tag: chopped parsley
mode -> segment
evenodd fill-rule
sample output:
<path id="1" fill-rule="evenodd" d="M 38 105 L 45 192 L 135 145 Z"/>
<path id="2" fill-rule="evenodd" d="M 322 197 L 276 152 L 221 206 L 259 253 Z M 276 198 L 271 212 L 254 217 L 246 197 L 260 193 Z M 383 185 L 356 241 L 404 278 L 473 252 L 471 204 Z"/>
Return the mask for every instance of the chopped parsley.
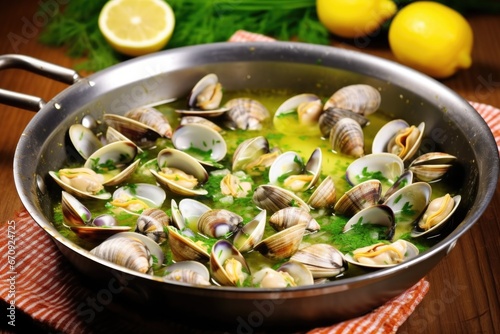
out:
<path id="1" fill-rule="evenodd" d="M 366 181 L 374 179 L 380 180 L 382 182 L 389 182 L 389 180 L 383 175 L 381 171 L 377 171 L 371 172 L 368 171 L 368 167 L 364 167 L 360 175 L 357 175 L 356 178 L 360 183 Z"/>

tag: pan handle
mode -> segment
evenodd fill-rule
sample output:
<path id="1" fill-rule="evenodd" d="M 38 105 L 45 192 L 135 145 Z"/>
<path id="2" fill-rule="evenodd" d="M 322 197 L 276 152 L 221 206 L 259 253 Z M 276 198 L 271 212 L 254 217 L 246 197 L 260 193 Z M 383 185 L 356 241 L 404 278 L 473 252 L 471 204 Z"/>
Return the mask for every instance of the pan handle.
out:
<path id="1" fill-rule="evenodd" d="M 22 69 L 68 84 L 73 84 L 80 80 L 80 75 L 74 70 L 60 66 L 31 57 L 23 55 L 11 54 L 4 55 L 0 55 L 0 70 L 12 68 Z M 46 103 L 42 98 L 26 94 L 0 89 L 0 103 L 1 103 L 28 110 L 37 111 L 41 109 Z"/>

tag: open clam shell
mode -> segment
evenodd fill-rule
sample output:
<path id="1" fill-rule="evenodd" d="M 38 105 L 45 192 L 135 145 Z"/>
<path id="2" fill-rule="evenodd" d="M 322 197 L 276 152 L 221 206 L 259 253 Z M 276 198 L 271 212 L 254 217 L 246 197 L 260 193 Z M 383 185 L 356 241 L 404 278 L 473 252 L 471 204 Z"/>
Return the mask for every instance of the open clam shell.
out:
<path id="1" fill-rule="evenodd" d="M 103 185 L 108 186 L 116 185 L 122 183 L 130 177 L 138 166 L 141 160 L 135 160 L 138 150 L 136 145 L 127 141 L 120 141 L 107 144 L 92 154 L 86 161 L 84 165 L 85 168 L 89 168 L 97 172 L 104 177 Z"/>
<path id="2" fill-rule="evenodd" d="M 84 159 L 88 159 L 92 154 L 103 146 L 102 142 L 99 139 L 92 130 L 86 127 L 81 124 L 74 124 L 68 129 L 68 134 L 71 142 L 76 150 Z"/>
<path id="3" fill-rule="evenodd" d="M 141 210 L 148 208 L 160 208 L 163 204 L 166 198 L 166 193 L 162 188 L 156 185 L 145 183 L 139 183 L 135 184 L 129 184 L 116 189 L 113 193 L 113 200 L 112 204 L 119 207 L 128 208 L 129 205 L 133 205 L 137 202 Z"/>
<path id="4" fill-rule="evenodd" d="M 225 114 L 226 118 L 225 124 L 229 128 L 235 130 L 235 129 L 250 130 L 258 130 L 262 128 L 262 123 L 271 116 L 267 108 L 257 100 L 249 98 L 235 98 L 226 102 L 225 107 L 229 108 L 228 112 Z"/>
<path id="5" fill-rule="evenodd" d="M 243 255 L 227 240 L 219 240 L 213 245 L 210 257 L 210 270 L 214 279 L 220 284 L 224 286 L 236 286 L 243 283 L 243 282 L 250 273 L 250 269 Z"/>
<path id="6" fill-rule="evenodd" d="M 262 210 L 249 222 L 237 231 L 233 239 L 233 245 L 241 252 L 247 252 L 253 249 L 255 245 L 261 241 L 264 235 L 266 223 L 266 210 Z"/>
<path id="7" fill-rule="evenodd" d="M 381 197 L 382 189 L 382 185 L 380 181 L 375 179 L 372 179 L 359 184 L 347 191 L 339 198 L 334 207 L 334 212 L 347 216 L 351 216 L 368 207 L 376 205 Z"/>
<path id="8" fill-rule="evenodd" d="M 181 118 L 180 125 L 192 124 L 193 123 L 203 125 L 208 127 L 220 133 L 221 131 L 222 133 L 223 129 L 213 122 L 203 117 L 199 116 L 185 116 Z"/>
<path id="9" fill-rule="evenodd" d="M 422 182 L 417 182 L 400 189 L 393 194 L 383 203 L 390 207 L 394 213 L 397 224 L 408 224 L 412 223 L 422 214 L 429 203 L 432 192 L 432 188 L 428 183 Z"/>
<path id="10" fill-rule="evenodd" d="M 161 243 L 166 240 L 167 236 L 165 231 L 170 222 L 170 217 L 162 210 L 158 208 L 148 208 L 141 213 L 137 220 L 136 225 L 136 232 L 140 233 L 146 236 L 152 240 L 157 243 Z"/>
<path id="11" fill-rule="evenodd" d="M 230 235 L 236 231 L 240 226 L 243 220 L 243 218 L 237 214 L 225 209 L 212 209 L 204 213 L 199 217 L 197 225 L 199 233 L 213 238 L 217 238 L 226 237 Z"/>
<path id="12" fill-rule="evenodd" d="M 104 120 L 107 124 L 115 129 L 124 136 L 136 144 L 139 148 L 147 148 L 155 145 L 157 139 L 162 137 L 162 134 L 158 133 L 156 130 L 145 124 L 127 117 L 119 115 L 113 114 L 104 114 L 103 117 Z"/>
<path id="13" fill-rule="evenodd" d="M 206 247 L 196 242 L 190 238 L 184 235 L 176 228 L 172 226 L 168 226 L 168 241 L 172 252 L 172 256 L 174 261 L 189 261 L 187 260 L 198 261 L 204 263 L 208 262 L 210 257 Z"/>
<path id="14" fill-rule="evenodd" d="M 425 236 L 429 237 L 437 235 L 445 226 L 446 223 L 451 217 L 458 207 L 460 203 L 461 199 L 460 194 L 455 196 L 450 199 L 453 201 L 451 208 L 447 209 L 441 208 L 436 208 L 433 206 L 433 202 L 429 203 L 427 210 L 432 211 L 437 211 L 441 210 L 443 212 L 436 212 L 434 219 L 438 219 L 438 222 L 434 224 L 429 228 L 423 229 L 419 226 L 420 220 L 427 219 L 425 213 L 415 225 L 411 231 L 410 235 L 415 238 Z M 436 206 L 440 206 L 441 204 L 437 202 L 442 198 L 434 199 Z M 434 212 L 429 212 L 430 216 Z"/>
<path id="15" fill-rule="evenodd" d="M 380 202 L 385 202 L 393 193 L 408 185 L 412 184 L 414 180 L 414 176 L 412 171 L 410 170 L 405 170 L 389 189 L 388 188 Z"/>
<path id="16" fill-rule="evenodd" d="M 95 173 L 93 170 L 86 168 L 76 168 L 74 169 L 62 169 L 57 172 L 49 171 L 49 174 L 60 187 L 67 192 L 76 197 L 84 199 L 92 199 L 105 200 L 110 199 L 112 195 L 104 189 L 103 182 L 103 178 Z"/>
<path id="17" fill-rule="evenodd" d="M 355 160 L 346 168 L 346 179 L 353 186 L 370 179 L 377 179 L 381 181 L 383 188 L 389 188 L 400 176 L 404 170 L 404 164 L 401 158 L 393 154 L 387 153 L 375 153 L 366 155 Z"/>
<path id="18" fill-rule="evenodd" d="M 443 177 L 453 165 L 453 163 L 458 159 L 454 156 L 446 153 L 440 152 L 431 152 L 422 155 L 417 158 L 410 163 L 409 169 L 414 173 L 416 178 L 422 181 L 427 182 L 432 182 L 437 181 Z"/>
<path id="19" fill-rule="evenodd" d="M 91 223 L 92 219 L 92 215 L 90 211 L 84 205 L 68 192 L 62 191 L 61 205 L 62 209 L 63 221 L 68 226 L 72 226 L 87 225 Z"/>
<path id="20" fill-rule="evenodd" d="M 334 247 L 328 244 L 314 244 L 298 250 L 289 260 L 297 262 L 306 266 L 312 274 L 314 278 L 327 278 L 336 276 L 343 272 L 347 269 L 347 264 L 344 259 L 341 252 Z"/>
<path id="21" fill-rule="evenodd" d="M 176 129 L 172 137 L 172 142 L 175 148 L 191 155 L 201 163 L 210 166 L 218 166 L 218 162 L 222 160 L 227 155 L 227 145 L 220 133 L 210 128 L 200 124 L 192 123 L 190 124 L 182 125 Z"/>
<path id="22" fill-rule="evenodd" d="M 210 280 L 210 275 L 209 271 L 206 266 L 199 262 L 193 261 L 182 261 L 171 264 L 164 269 L 168 273 L 162 278 L 168 282 L 179 282 L 186 283 L 192 285 L 200 285 L 204 286 L 211 285 Z"/>
<path id="23" fill-rule="evenodd" d="M 418 125 L 418 127 L 411 127 L 405 120 L 399 119 L 395 119 L 382 126 L 375 136 L 372 145 L 372 153 L 379 153 L 386 152 L 398 154 L 404 162 L 409 161 L 417 152 L 422 141 L 425 128 L 425 123 L 423 122 Z M 397 135 L 411 129 L 413 129 L 413 135 L 407 134 L 410 137 L 405 137 L 401 139 L 404 149 L 400 152 L 391 152 L 388 147 L 393 145 L 391 143 Z"/>
<path id="24" fill-rule="evenodd" d="M 300 124 L 316 124 L 322 112 L 323 107 L 321 100 L 318 96 L 314 94 L 305 93 L 303 94 L 296 95 L 288 99 L 279 106 L 274 115 L 274 119 L 278 118 L 284 114 L 293 113 L 297 113 Z"/>
<path id="25" fill-rule="evenodd" d="M 206 195 L 207 191 L 199 186 L 203 185 L 208 179 L 208 174 L 204 167 L 195 159 L 188 154 L 176 149 L 167 148 L 159 152 L 157 158 L 157 162 L 160 169 L 164 169 L 167 168 L 171 173 L 164 173 L 152 169 L 150 170 L 153 175 L 160 184 L 176 194 L 187 196 Z"/>
<path id="26" fill-rule="evenodd" d="M 346 224 L 343 229 L 343 233 L 345 233 L 352 229 L 355 224 L 370 224 L 384 226 L 387 228 L 384 239 L 388 240 L 392 240 L 395 232 L 396 224 L 394 214 L 391 208 L 385 205 L 376 205 L 364 209 L 360 211 L 350 219 Z"/>
<path id="27" fill-rule="evenodd" d="M 273 213 L 281 209 L 292 206 L 296 206 L 301 208 L 307 211 L 310 211 L 310 208 L 306 202 L 292 192 L 288 190 L 272 185 L 259 185 L 255 190 L 253 196 L 253 201 L 258 207 L 267 211 Z"/>
<path id="28" fill-rule="evenodd" d="M 415 257 L 419 254 L 418 248 L 413 244 L 405 240 L 400 239 L 390 244 L 380 243 L 361 248 L 353 251 L 352 254 L 348 253 L 344 255 L 344 259 L 348 262 L 355 265 L 370 268 L 385 268 L 393 266 Z"/>

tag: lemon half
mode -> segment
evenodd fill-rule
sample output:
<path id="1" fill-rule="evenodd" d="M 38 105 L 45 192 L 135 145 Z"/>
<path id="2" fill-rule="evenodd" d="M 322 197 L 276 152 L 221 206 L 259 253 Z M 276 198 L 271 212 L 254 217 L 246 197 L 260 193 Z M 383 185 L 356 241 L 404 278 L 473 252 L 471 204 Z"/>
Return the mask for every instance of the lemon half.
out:
<path id="1" fill-rule="evenodd" d="M 174 13 L 170 6 L 163 0 L 111 0 L 104 5 L 100 13 L 98 21 L 99 29 L 109 44 L 117 51 L 126 55 L 133 56 L 138 56 L 157 51 L 161 49 L 167 44 L 171 37 L 175 26 L 175 18 Z"/>

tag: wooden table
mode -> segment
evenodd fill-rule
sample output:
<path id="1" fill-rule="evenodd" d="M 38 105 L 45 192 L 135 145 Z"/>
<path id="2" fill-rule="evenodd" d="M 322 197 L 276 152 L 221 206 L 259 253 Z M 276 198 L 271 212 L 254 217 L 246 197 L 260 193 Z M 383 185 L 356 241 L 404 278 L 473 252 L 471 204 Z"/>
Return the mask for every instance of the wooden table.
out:
<path id="1" fill-rule="evenodd" d="M 500 188 L 497 184 L 495 196 L 483 216 L 466 234 L 461 237 L 455 249 L 429 273 L 430 291 L 416 310 L 400 329 L 399 333 L 500 333 Z M 475 41 L 472 67 L 442 82 L 467 99 L 500 107 L 500 32 L 500 16 L 488 15 L 475 15 L 467 17 L 474 31 Z M 54 49 L 37 43 L 37 36 L 41 27 L 35 26 L 34 30 L 26 29 L 26 22 L 33 22 L 37 2 L 25 0 L 4 2 L 2 7 L 0 33 L 2 40 L 0 47 L 0 54 L 17 53 L 29 55 L 67 67 L 73 67 L 78 61 L 67 57 L 63 49 Z M 1 127 L 0 136 L 0 220 L 3 224 L 22 206 L 15 189 L 12 172 L 13 157 L 18 139 L 34 113 L 0 104 Z M 48 101 L 67 86 L 18 70 L 5 70 L 0 75 L 0 87 L 40 96 Z M 393 59 L 387 44 L 380 40 L 360 49 L 351 41 L 333 41 L 334 45 L 377 55 L 384 58 Z"/>

